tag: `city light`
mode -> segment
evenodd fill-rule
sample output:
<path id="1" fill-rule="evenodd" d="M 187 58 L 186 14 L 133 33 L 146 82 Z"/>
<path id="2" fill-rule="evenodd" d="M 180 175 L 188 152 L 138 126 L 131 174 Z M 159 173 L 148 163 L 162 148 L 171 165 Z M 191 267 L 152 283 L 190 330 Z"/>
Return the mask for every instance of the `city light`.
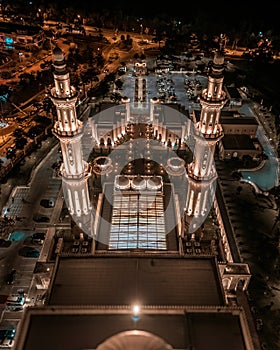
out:
<path id="1" fill-rule="evenodd" d="M 135 323 L 139 321 L 140 317 L 139 315 L 140 313 L 140 306 L 137 304 L 136 304 L 132 306 L 132 319 Z"/>
<path id="2" fill-rule="evenodd" d="M 137 304 L 133 305 L 133 306 L 132 310 L 134 315 L 138 315 L 140 311 L 140 306 Z"/>

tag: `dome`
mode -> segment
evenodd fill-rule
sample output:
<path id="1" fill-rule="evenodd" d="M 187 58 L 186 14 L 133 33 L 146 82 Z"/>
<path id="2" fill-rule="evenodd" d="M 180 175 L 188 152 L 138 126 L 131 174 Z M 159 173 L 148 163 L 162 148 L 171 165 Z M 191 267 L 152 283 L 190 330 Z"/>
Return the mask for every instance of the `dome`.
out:
<path id="1" fill-rule="evenodd" d="M 171 157 L 173 158 L 169 158 L 167 162 L 168 166 L 169 166 L 173 169 L 175 170 L 176 169 L 182 169 L 180 168 L 184 167 L 184 163 L 185 163 L 183 159 L 176 157 Z"/>
<path id="2" fill-rule="evenodd" d="M 117 177 L 116 180 L 115 184 L 116 188 L 124 190 L 127 189 L 129 189 L 130 185 L 130 183 L 129 178 L 123 175 L 121 175 Z"/>
<path id="3" fill-rule="evenodd" d="M 96 158 L 95 157 L 94 164 L 94 165 L 100 167 L 102 169 L 104 169 L 112 165 L 112 159 L 110 157 L 104 156 L 100 156 Z"/>
<path id="4" fill-rule="evenodd" d="M 172 157 L 167 160 L 166 172 L 170 175 L 175 176 L 180 176 L 184 174 L 185 172 L 185 161 L 182 159 L 178 157 Z"/>
<path id="5" fill-rule="evenodd" d="M 146 183 L 145 179 L 141 176 L 138 175 L 138 176 L 133 179 L 132 182 L 132 187 L 137 190 L 140 190 L 146 188 Z"/>
<path id="6" fill-rule="evenodd" d="M 151 178 L 147 180 L 147 185 L 148 189 L 153 190 L 158 190 L 162 187 L 162 183 L 161 178 L 157 176 L 155 176 L 151 177 Z"/>
<path id="7" fill-rule="evenodd" d="M 100 157 L 96 158 L 96 164 L 102 166 L 102 165 L 107 166 L 105 165 L 109 164 L 108 158 L 106 157 Z"/>
<path id="8" fill-rule="evenodd" d="M 170 344 L 166 343 L 163 339 L 151 333 L 145 331 L 137 330 L 131 330 L 129 331 L 125 331 L 117 334 L 107 339 L 97 347 L 97 350 L 147 350 L 171 350 L 174 348 Z"/>
<path id="9" fill-rule="evenodd" d="M 112 165 L 112 159 L 106 156 L 101 156 L 96 158 L 95 158 L 93 162 L 93 170 L 97 175 L 107 174 L 111 172 L 113 168 Z"/>
<path id="10" fill-rule="evenodd" d="M 57 46 L 53 49 L 54 61 L 62 61 L 64 60 L 64 56 L 62 50 L 61 51 L 60 47 Z"/>
<path id="11" fill-rule="evenodd" d="M 176 158 L 178 157 L 174 157 L 170 159 L 170 164 L 175 167 L 179 167 L 183 166 L 184 162 L 184 160 L 182 159 Z"/>
<path id="12" fill-rule="evenodd" d="M 223 65 L 224 63 L 224 55 L 219 51 L 217 51 L 214 56 L 214 60 L 213 60 L 215 65 Z"/>
<path id="13" fill-rule="evenodd" d="M 56 54 L 62 54 L 62 51 L 60 47 L 59 46 L 55 46 L 54 50 L 53 48 L 53 53 Z"/>

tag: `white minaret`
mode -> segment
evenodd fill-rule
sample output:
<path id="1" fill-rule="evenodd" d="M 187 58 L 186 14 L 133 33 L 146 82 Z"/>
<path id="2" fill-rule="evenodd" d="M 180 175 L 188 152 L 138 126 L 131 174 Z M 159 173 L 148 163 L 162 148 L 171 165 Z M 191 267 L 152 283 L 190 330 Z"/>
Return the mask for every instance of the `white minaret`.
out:
<path id="1" fill-rule="evenodd" d="M 220 114 L 222 109 L 226 102 L 226 94 L 223 90 L 224 51 L 223 42 L 223 36 L 220 37 L 220 48 L 215 53 L 212 66 L 208 76 L 208 84 L 207 88 L 203 90 L 200 99 L 201 109 L 200 120 L 196 123 L 195 138 L 195 144 L 193 156 L 193 160 L 188 167 L 188 177 L 189 181 L 186 208 L 186 228 L 189 233 L 194 233 L 203 222 L 212 205 L 215 192 L 215 182 L 217 175 L 214 165 L 214 157 L 215 147 L 218 141 L 224 136 L 220 122 Z"/>
<path id="2" fill-rule="evenodd" d="M 77 119 L 76 110 L 77 93 L 74 88 L 70 84 L 70 78 L 66 66 L 63 53 L 59 47 L 55 47 L 53 51 L 54 80 L 55 85 L 51 90 L 51 98 L 57 110 L 57 118 L 54 124 L 53 133 L 60 141 L 61 148 L 63 159 L 63 163 L 61 168 L 61 172 L 64 189 L 64 196 L 70 213 L 74 218 L 76 222 L 78 221 L 81 228 L 86 223 L 88 223 L 91 207 L 88 188 L 88 178 L 90 175 L 90 170 L 87 162 L 84 162 L 81 145 L 81 139 L 83 135 L 83 123 Z"/>

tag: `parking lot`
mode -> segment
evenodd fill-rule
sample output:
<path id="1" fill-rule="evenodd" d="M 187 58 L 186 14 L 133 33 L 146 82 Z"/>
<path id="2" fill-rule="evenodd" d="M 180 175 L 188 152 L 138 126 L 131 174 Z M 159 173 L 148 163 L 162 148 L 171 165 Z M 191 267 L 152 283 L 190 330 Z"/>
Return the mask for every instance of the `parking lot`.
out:
<path id="1" fill-rule="evenodd" d="M 196 103 L 196 97 L 199 93 L 199 89 L 197 89 L 197 82 L 200 86 L 201 90 L 207 86 L 207 77 L 199 74 L 195 74 L 195 72 L 170 72 L 168 73 L 150 73 L 145 77 L 146 81 L 147 98 L 147 102 L 155 97 L 166 103 L 177 102 L 186 107 L 186 109 L 194 107 L 200 108 L 200 105 Z M 134 87 L 136 78 L 133 73 L 133 66 L 129 65 L 128 68 L 127 73 L 121 77 L 124 83 L 122 91 L 122 96 L 127 96 L 132 103 L 134 100 Z M 189 93 L 192 89 L 193 93 Z"/>

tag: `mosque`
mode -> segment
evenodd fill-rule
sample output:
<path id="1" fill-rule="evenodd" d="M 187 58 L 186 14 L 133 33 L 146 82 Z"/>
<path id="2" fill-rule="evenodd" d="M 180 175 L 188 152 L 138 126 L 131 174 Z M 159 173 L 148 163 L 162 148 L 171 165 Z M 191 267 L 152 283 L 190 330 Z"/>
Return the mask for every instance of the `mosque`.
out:
<path id="1" fill-rule="evenodd" d="M 224 55 L 222 45 L 215 53 L 206 88 L 200 94 L 201 113 L 198 120 L 193 123 L 186 110 L 178 105 L 166 106 L 156 98 L 147 101 L 145 69 L 139 68 L 134 90 L 136 97 L 132 102 L 125 96 L 118 105 L 105 108 L 101 105 L 98 110 L 88 109 L 85 119 L 78 118 L 76 110 L 77 93 L 71 84 L 62 50 L 58 46 L 53 50 L 54 86 L 51 91 L 51 98 L 57 110 L 57 117 L 53 127 L 53 132 L 60 142 L 63 159 L 60 171 L 65 202 L 72 219 L 83 235 L 92 239 L 91 250 L 86 254 L 59 253 L 56 257 L 54 269 L 44 305 L 27 308 L 22 320 L 16 350 L 75 349 L 96 349 L 100 350 L 137 349 L 255 350 L 260 348 L 246 297 L 246 292 L 251 276 L 248 264 L 242 263 L 230 236 L 225 228 L 220 200 L 216 193 L 217 174 L 214 165 L 214 154 L 217 143 L 224 137 L 220 119 L 221 111 L 226 102 L 226 94 L 223 88 Z M 99 189 L 97 202 L 92 200 L 92 192 Z"/>

